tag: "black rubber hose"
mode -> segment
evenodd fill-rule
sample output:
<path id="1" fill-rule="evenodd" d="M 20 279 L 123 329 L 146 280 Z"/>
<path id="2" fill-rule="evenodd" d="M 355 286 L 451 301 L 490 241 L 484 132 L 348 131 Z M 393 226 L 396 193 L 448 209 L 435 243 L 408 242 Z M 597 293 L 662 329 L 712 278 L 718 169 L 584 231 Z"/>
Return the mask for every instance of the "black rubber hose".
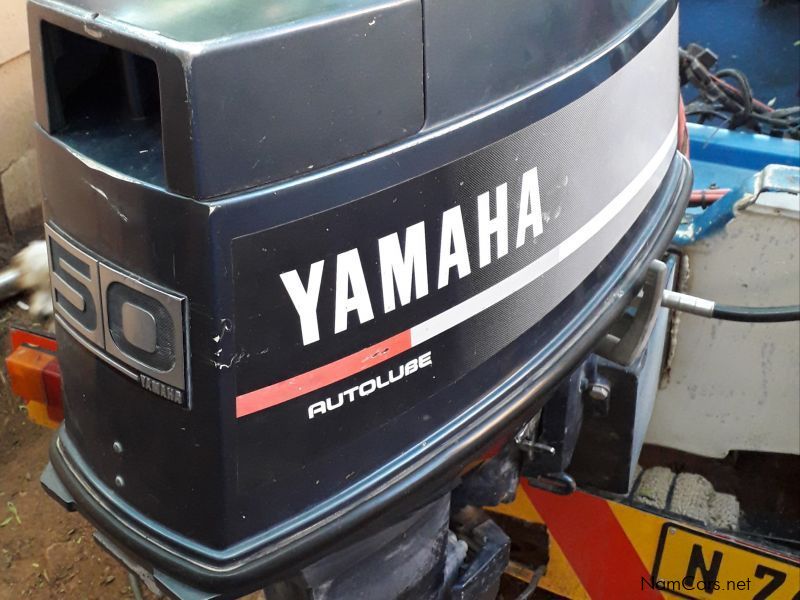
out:
<path id="1" fill-rule="evenodd" d="M 744 322 L 781 322 L 796 321 L 800 320 L 800 305 L 793 306 L 771 307 L 747 307 L 724 305 L 716 304 L 713 309 L 712 317 L 724 320 Z"/>

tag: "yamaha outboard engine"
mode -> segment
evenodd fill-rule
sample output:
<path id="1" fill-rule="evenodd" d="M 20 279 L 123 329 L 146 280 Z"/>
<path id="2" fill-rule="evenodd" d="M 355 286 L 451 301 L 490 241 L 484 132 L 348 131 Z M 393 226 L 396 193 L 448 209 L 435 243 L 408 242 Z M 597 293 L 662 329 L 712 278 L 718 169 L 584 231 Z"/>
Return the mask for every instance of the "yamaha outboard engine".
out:
<path id="1" fill-rule="evenodd" d="M 511 499 L 520 468 L 519 431 L 528 431 L 551 391 L 593 349 L 639 287 L 650 262 L 664 252 L 683 211 L 692 176 L 678 142 L 677 5 L 673 0 L 565 0 L 560 2 L 459 0 L 222 0 L 211 2 L 108 0 L 31 0 L 29 12 L 38 142 L 66 418 L 53 443 L 43 483 L 52 495 L 96 525 L 98 541 L 155 589 L 180 598 L 228 598 L 266 587 L 268 598 L 492 598 L 508 556 L 508 539 L 478 507 Z"/>

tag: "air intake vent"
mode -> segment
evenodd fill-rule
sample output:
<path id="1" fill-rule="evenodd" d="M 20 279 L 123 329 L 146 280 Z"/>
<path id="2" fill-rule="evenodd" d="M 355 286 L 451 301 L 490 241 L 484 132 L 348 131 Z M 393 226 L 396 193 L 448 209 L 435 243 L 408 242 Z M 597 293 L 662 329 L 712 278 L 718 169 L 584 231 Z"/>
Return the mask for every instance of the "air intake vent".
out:
<path id="1" fill-rule="evenodd" d="M 48 23 L 42 23 L 44 57 L 51 133 L 80 152 L 116 170 L 145 181 L 161 184 L 164 178 L 158 72 L 152 60 L 74 33 Z"/>

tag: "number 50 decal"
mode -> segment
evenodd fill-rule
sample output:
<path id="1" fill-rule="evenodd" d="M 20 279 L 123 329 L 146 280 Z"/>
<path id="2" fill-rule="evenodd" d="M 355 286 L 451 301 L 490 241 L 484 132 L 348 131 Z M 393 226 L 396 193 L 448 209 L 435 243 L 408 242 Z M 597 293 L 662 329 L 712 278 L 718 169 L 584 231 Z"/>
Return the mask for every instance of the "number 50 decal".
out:
<path id="1" fill-rule="evenodd" d="M 95 258 L 50 226 L 45 226 L 55 314 L 59 323 L 85 347 L 109 364 L 141 382 L 143 387 L 176 403 L 186 404 L 185 336 L 185 298 L 133 277 Z"/>

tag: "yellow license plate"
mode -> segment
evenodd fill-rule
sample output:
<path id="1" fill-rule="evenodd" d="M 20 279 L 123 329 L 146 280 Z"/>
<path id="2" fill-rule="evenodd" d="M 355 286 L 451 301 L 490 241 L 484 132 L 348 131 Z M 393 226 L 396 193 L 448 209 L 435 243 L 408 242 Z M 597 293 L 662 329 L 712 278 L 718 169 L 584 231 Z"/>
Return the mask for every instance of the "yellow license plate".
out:
<path id="1" fill-rule="evenodd" d="M 764 552 L 723 538 L 712 536 L 671 523 L 664 523 L 652 571 L 652 585 L 661 591 L 688 598 L 701 599 L 711 598 L 765 600 L 800 600 L 800 564 L 798 560 Z"/>

